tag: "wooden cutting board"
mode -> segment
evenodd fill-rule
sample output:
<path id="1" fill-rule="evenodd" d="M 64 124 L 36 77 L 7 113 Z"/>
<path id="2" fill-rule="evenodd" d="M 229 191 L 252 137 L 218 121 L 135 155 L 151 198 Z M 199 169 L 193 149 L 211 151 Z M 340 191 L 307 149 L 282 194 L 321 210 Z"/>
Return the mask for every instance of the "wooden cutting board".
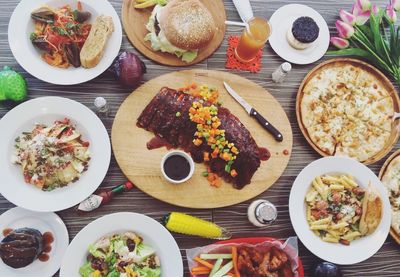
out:
<path id="1" fill-rule="evenodd" d="M 193 208 L 214 208 L 227 206 L 239 203 L 257 196 L 269 188 L 281 176 L 287 165 L 292 151 L 292 132 L 290 123 L 283 109 L 275 98 L 265 89 L 251 81 L 237 75 L 223 72 L 203 70 L 190 70 L 186 71 L 179 71 L 163 75 L 149 81 L 134 91 L 121 105 L 113 123 L 112 132 L 112 144 L 115 157 L 124 174 L 140 189 L 155 198 L 179 206 Z M 270 160 L 262 161 L 260 167 L 253 176 L 252 182 L 241 190 L 234 189 L 231 184 L 223 182 L 220 188 L 211 187 L 206 178 L 201 175 L 206 169 L 205 164 L 196 164 L 194 176 L 188 182 L 178 185 L 170 184 L 162 177 L 160 163 L 162 158 L 168 151 L 165 147 L 158 149 L 150 150 L 146 149 L 146 143 L 153 138 L 154 134 L 136 126 L 137 119 L 145 107 L 164 85 L 174 89 L 193 83 L 206 84 L 218 88 L 223 106 L 229 108 L 232 113 L 237 116 L 251 133 L 259 147 L 266 147 L 271 153 Z M 283 142 L 276 142 L 273 137 L 252 118 L 245 111 L 226 91 L 223 86 L 224 80 L 258 111 L 280 130 L 284 138 Z"/>
<path id="2" fill-rule="evenodd" d="M 123 26 L 128 38 L 137 50 L 147 57 L 158 63 L 173 66 L 185 66 L 199 63 L 214 53 L 223 41 L 225 33 L 225 23 L 226 17 L 225 8 L 222 0 L 200 0 L 208 9 L 213 16 L 216 27 L 216 32 L 211 42 L 205 47 L 199 50 L 197 58 L 190 63 L 183 62 L 180 58 L 172 54 L 155 51 L 151 48 L 150 42 L 144 40 L 144 38 L 148 32 L 145 26 L 147 24 L 153 8 L 141 9 L 135 9 L 134 6 L 136 4 L 135 0 L 124 0 L 122 8 L 122 20 Z"/>

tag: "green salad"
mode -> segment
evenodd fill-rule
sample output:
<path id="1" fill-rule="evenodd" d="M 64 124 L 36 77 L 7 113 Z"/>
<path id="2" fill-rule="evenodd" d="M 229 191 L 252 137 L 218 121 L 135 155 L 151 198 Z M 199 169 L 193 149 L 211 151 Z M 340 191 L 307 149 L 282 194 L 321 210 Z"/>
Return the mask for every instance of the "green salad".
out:
<path id="1" fill-rule="evenodd" d="M 86 263 L 79 269 L 79 272 L 82 277 L 157 277 L 161 276 L 160 260 L 153 248 L 143 243 L 143 239 L 138 235 L 132 232 L 127 232 L 103 237 L 88 247 L 89 254 L 88 254 Z"/>

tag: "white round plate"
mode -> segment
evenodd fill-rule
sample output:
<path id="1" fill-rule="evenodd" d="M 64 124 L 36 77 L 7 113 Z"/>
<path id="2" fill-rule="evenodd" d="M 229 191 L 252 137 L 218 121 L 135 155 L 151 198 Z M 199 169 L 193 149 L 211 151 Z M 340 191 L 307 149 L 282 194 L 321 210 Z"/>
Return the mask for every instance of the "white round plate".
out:
<path id="1" fill-rule="evenodd" d="M 41 57 L 42 52 L 33 46 L 29 38 L 34 29 L 34 22 L 31 18 L 31 12 L 42 5 L 45 4 L 55 8 L 61 7 L 68 4 L 75 8 L 77 4 L 77 0 L 21 0 L 15 9 L 11 17 L 8 28 L 8 38 L 10 47 L 15 58 L 20 65 L 29 73 L 35 77 L 46 82 L 61 85 L 70 85 L 82 83 L 93 79 L 103 73 L 112 63 L 115 58 L 118 54 L 122 43 L 122 27 L 117 13 L 110 3 L 106 0 L 81 0 L 84 10 L 92 13 L 89 23 L 93 23 L 98 15 L 107 15 L 113 18 L 114 30 L 107 43 L 103 57 L 100 62 L 96 67 L 90 69 L 69 67 L 68 69 L 59 68 L 48 65 Z"/>
<path id="2" fill-rule="evenodd" d="M 311 163 L 303 169 L 297 177 L 291 189 L 289 201 L 289 211 L 292 224 L 297 235 L 304 245 L 315 255 L 324 260 L 337 264 L 353 264 L 358 263 L 367 259 L 374 255 L 381 247 L 385 241 L 389 232 L 391 220 L 391 209 L 387 193 L 385 188 L 378 178 L 369 168 L 355 160 L 345 157 L 326 157 L 317 160 Z M 348 174 L 354 177 L 357 183 L 362 187 L 366 188 L 371 183 L 380 193 L 383 204 L 383 216 L 379 225 L 375 232 L 367 236 L 355 240 L 348 246 L 337 243 L 324 242 L 310 230 L 306 217 L 306 211 L 305 196 L 314 178 L 324 174 Z"/>
<path id="3" fill-rule="evenodd" d="M 299 4 L 290 4 L 282 7 L 275 11 L 269 20 L 272 27 L 272 33 L 269 41 L 271 46 L 278 56 L 279 55 L 282 59 L 295 64 L 310 64 L 320 59 L 326 52 L 329 46 L 330 38 L 329 29 L 327 24 L 323 17 L 318 12 L 307 6 Z M 298 50 L 290 46 L 286 38 L 286 35 L 289 29 L 291 29 L 293 23 L 298 17 L 307 16 L 313 18 L 319 27 L 319 36 L 310 47 L 304 50 Z"/>
<path id="4" fill-rule="evenodd" d="M 75 101 L 66 98 L 58 97 L 42 97 L 25 102 L 19 105 L 7 113 L 0 121 L 0 130 L 2 130 L 0 149 L 0 176 L 2 176 L 2 181 L 0 184 L 0 193 L 9 201 L 16 205 L 29 210 L 45 212 L 63 210 L 71 207 L 79 203 L 92 194 L 99 186 L 103 180 L 107 172 L 109 166 L 111 154 L 110 142 L 107 131 L 99 118 L 87 107 Z M 88 171 L 84 172 L 81 177 L 77 182 L 68 184 L 66 187 L 54 189 L 53 191 L 43 191 L 31 184 L 25 183 L 21 167 L 12 163 L 11 158 L 14 151 L 15 138 L 19 136 L 23 131 L 31 131 L 36 123 L 40 123 L 48 125 L 52 124 L 56 120 L 64 119 L 69 118 L 81 134 L 83 139 L 90 142 L 89 149 L 91 153 L 91 158 Z"/>
<path id="5" fill-rule="evenodd" d="M 50 277 L 54 275 L 60 267 L 61 263 L 69 242 L 69 238 L 67 229 L 64 223 L 60 217 L 54 213 L 39 213 L 30 211 L 17 207 L 4 212 L 0 217 L 0 241 L 4 238 L 2 231 L 7 228 L 15 229 L 27 227 L 39 230 L 42 234 L 45 232 L 52 232 L 55 241 L 52 244 L 52 249 L 49 254 L 49 260 L 46 262 L 42 262 L 38 260 L 23 268 L 15 269 L 8 266 L 0 259 L 0 275 L 10 277 L 24 277 L 28 276 L 37 277 Z"/>
<path id="6" fill-rule="evenodd" d="M 80 277 L 79 268 L 85 264 L 89 245 L 104 236 L 127 231 L 133 231 L 142 237 L 145 243 L 155 249 L 160 259 L 161 265 L 162 276 L 167 277 L 183 277 L 183 267 L 181 254 L 177 244 L 171 234 L 160 223 L 149 217 L 141 214 L 126 212 L 122 212 L 104 216 L 92 222 L 82 229 L 74 238 L 69 246 L 62 262 L 60 273 L 60 277 Z"/>

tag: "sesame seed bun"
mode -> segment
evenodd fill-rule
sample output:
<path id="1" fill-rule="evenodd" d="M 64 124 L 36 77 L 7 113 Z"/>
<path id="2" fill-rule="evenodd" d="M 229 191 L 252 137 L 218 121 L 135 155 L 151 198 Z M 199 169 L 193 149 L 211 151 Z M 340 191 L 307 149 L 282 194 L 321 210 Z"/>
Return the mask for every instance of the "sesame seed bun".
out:
<path id="1" fill-rule="evenodd" d="M 186 50 L 193 50 L 201 48 L 207 45 L 212 39 L 216 29 L 214 20 L 208 9 L 198 0 L 171 0 L 165 7 L 160 15 L 159 22 L 161 29 L 170 43 L 179 48 Z"/>

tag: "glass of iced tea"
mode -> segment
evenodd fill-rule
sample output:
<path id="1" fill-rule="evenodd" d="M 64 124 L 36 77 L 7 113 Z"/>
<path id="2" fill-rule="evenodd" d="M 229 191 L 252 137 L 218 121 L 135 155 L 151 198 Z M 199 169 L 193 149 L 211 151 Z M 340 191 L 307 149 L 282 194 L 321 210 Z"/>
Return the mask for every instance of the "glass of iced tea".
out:
<path id="1" fill-rule="evenodd" d="M 243 32 L 241 36 L 240 40 L 235 50 L 235 55 L 238 60 L 242 62 L 249 62 L 253 60 L 256 56 L 259 50 L 264 47 L 264 46 L 271 34 L 271 27 L 268 21 L 262 18 L 258 17 L 254 17 L 247 22 L 247 26 Z"/>

